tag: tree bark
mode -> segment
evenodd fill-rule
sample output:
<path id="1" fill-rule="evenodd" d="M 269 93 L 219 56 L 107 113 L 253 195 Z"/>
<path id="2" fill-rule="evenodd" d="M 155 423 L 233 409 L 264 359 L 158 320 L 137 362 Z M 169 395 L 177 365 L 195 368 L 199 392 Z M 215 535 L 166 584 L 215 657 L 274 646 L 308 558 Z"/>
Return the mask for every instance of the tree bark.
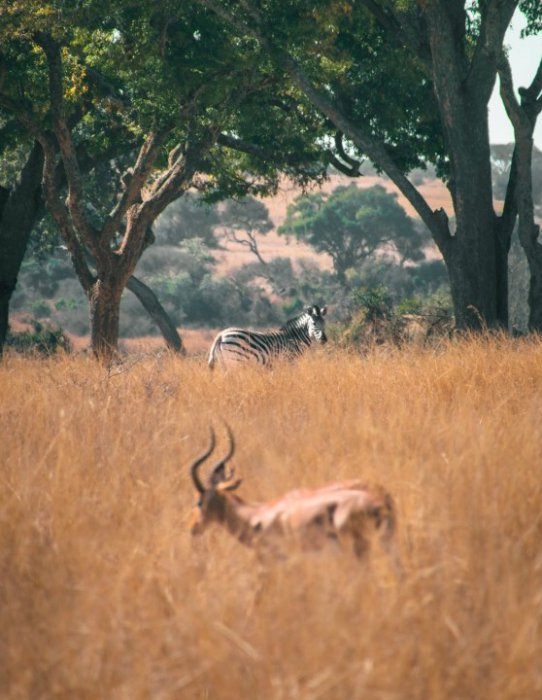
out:
<path id="1" fill-rule="evenodd" d="M 529 294 L 528 298 L 529 308 L 529 327 L 530 331 L 542 332 L 542 246 L 538 240 L 540 231 L 539 227 L 535 222 L 532 189 L 532 166 L 533 134 L 538 116 L 542 109 L 542 60 L 529 88 L 520 88 L 521 104 L 517 99 L 514 90 L 510 65 L 503 52 L 499 61 L 499 69 L 501 97 L 509 118 L 514 128 L 516 142 L 513 161 L 514 189 L 513 194 L 519 218 L 518 233 L 519 240 L 527 258 L 530 273 Z"/>
<path id="2" fill-rule="evenodd" d="M 452 183 L 451 189 L 456 219 L 456 232 L 442 252 L 448 269 L 457 327 L 463 329 L 481 329 L 487 327 L 508 327 L 508 298 L 506 272 L 508 248 L 502 244 L 498 234 L 498 221 L 493 209 L 488 130 L 485 109 L 482 105 L 477 114 L 472 114 L 466 104 L 460 110 L 464 113 L 454 118 L 454 128 L 449 130 L 448 140 L 451 157 Z"/>
<path id="3" fill-rule="evenodd" d="M 126 286 L 138 299 L 152 319 L 159 328 L 169 349 L 182 355 L 186 354 L 185 348 L 174 324 L 154 293 L 150 288 L 134 276 L 130 276 Z"/>
<path id="4" fill-rule="evenodd" d="M 106 282 L 99 278 L 92 287 L 89 294 L 89 303 L 91 334 L 91 346 L 96 358 L 105 362 L 110 362 L 113 358 L 117 351 L 119 334 L 120 304 L 123 288 L 111 282 Z"/>
<path id="5" fill-rule="evenodd" d="M 15 289 L 19 272 L 27 247 L 30 235 L 41 201 L 40 195 L 43 164 L 43 152 L 40 145 L 36 141 L 22 170 L 19 182 L 12 188 L 4 199 L 4 203 L 0 210 L 0 357 L 2 354 L 9 325 L 9 308 L 12 295 Z"/>

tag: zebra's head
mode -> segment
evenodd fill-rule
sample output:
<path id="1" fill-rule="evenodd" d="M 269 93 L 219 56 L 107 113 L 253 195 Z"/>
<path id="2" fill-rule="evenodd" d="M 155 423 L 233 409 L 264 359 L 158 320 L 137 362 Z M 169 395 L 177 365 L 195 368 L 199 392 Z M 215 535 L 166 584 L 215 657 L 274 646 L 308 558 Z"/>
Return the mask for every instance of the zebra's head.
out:
<path id="1" fill-rule="evenodd" d="M 307 328 L 310 339 L 322 344 L 327 343 L 327 336 L 325 330 L 325 316 L 327 311 L 327 307 L 320 307 L 313 305 L 305 309 Z"/>

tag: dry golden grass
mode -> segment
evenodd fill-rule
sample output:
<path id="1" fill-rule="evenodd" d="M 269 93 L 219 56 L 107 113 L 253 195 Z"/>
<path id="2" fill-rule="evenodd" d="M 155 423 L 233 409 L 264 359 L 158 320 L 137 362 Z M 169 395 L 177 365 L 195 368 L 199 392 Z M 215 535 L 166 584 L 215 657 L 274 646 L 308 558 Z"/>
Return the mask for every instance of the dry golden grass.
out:
<path id="1" fill-rule="evenodd" d="M 542 698 L 542 419 L 542 343 L 488 339 L 453 343 L 437 354 L 428 350 L 378 351 L 363 359 L 326 349 L 268 373 L 249 369 L 228 374 L 209 373 L 203 359 L 142 357 L 107 371 L 89 358 L 79 357 L 40 361 L 8 356 L 0 367 L 0 697 L 7 698 L 306 699 L 382 698 L 529 700 Z M 192 541 L 186 527 L 193 496 L 186 466 L 207 442 L 210 421 L 220 430 L 219 416 L 227 417 L 238 437 L 237 470 L 246 478 L 240 493 L 255 499 L 270 498 L 291 488 L 358 476 L 383 483 L 396 498 L 399 518 L 398 542 L 408 575 L 397 582 L 377 547 L 368 563 L 360 565 L 348 552 L 301 555 L 261 568 L 252 552 L 218 529 Z"/>

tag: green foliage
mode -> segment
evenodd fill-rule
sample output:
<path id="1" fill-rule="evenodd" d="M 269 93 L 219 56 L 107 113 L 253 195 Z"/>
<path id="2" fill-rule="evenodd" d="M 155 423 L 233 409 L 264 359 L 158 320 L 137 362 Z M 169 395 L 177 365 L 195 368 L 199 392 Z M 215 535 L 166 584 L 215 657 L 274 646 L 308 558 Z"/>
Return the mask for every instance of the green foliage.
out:
<path id="1" fill-rule="evenodd" d="M 405 314 L 418 314 L 422 311 L 423 303 L 421 299 L 416 297 L 412 297 L 401 300 L 395 307 L 395 312 L 400 315 Z"/>
<path id="2" fill-rule="evenodd" d="M 47 127 L 50 116 L 47 67 L 43 51 L 34 39 L 38 31 L 54 36 L 62 47 L 65 106 L 68 118 L 78 112 L 83 115 L 73 132 L 88 156 L 103 156 L 102 169 L 111 166 L 111 154 L 133 153 L 149 130 L 167 127 L 172 130 L 157 167 L 165 167 L 168 151 L 176 145 L 208 137 L 209 130 L 235 134 L 253 147 L 251 154 L 216 146 L 200 164 L 200 172 L 210 176 L 202 181 L 204 196 L 211 202 L 225 197 L 269 192 L 276 190 L 280 169 L 303 182 L 324 176 L 325 164 L 314 140 L 321 127 L 320 118 L 307 118 L 293 110 L 269 106 L 272 100 L 280 102 L 285 89 L 283 77 L 263 57 L 254 41 L 240 41 L 214 13 L 207 12 L 197 3 L 161 3 L 159 7 L 141 0 L 118 4 L 110 0 L 87 0 L 83 3 L 48 2 L 15 3 L 8 13 L 8 21 L 0 33 L 4 39 L 0 62 L 8 68 L 3 77 L 3 94 L 14 106 L 11 113 L 0 107 L 0 123 L 25 110 L 37 126 Z M 99 187 L 84 185 L 100 223 L 113 203 L 120 188 L 115 162 L 107 175 L 95 173 Z"/>
<path id="3" fill-rule="evenodd" d="M 379 256 L 396 257 L 401 263 L 423 259 L 424 255 L 422 249 L 425 239 L 397 202 L 397 196 L 378 185 L 365 189 L 360 189 L 355 185 L 336 188 L 330 195 L 319 193 L 298 198 L 288 209 L 285 222 L 279 229 L 279 234 L 292 235 L 310 245 L 317 251 L 331 256 L 336 274 L 342 284 L 347 284 L 347 270 L 355 269 L 365 260 Z"/>
<path id="4" fill-rule="evenodd" d="M 220 223 L 221 227 L 234 231 L 241 231 L 256 232 L 260 234 L 265 234 L 273 229 L 273 224 L 269 217 L 269 213 L 267 208 L 263 202 L 252 197 L 246 197 L 240 200 L 227 200 L 221 208 L 220 217 Z"/>
<path id="5" fill-rule="evenodd" d="M 519 5 L 521 11 L 527 20 L 527 27 L 523 31 L 524 35 L 536 35 L 542 33 L 542 6 L 538 0 L 522 0 Z"/>
<path id="6" fill-rule="evenodd" d="M 158 243 L 166 242 L 171 245 L 176 245 L 187 239 L 199 238 L 208 248 L 216 248 L 218 244 L 214 232 L 221 219 L 216 205 L 207 204 L 200 195 L 188 192 L 170 205 L 166 209 L 156 221 L 154 228 Z"/>
<path id="7" fill-rule="evenodd" d="M 361 125 L 375 137 L 383 140 L 398 166 L 406 172 L 427 162 L 434 164 L 441 174 L 447 171 L 447 163 L 434 92 L 423 65 L 411 52 L 405 51 L 403 42 L 392 39 L 366 8 L 364 3 L 338 2 L 334 0 L 292 0 L 287 4 L 274 0 L 265 3 L 265 10 L 261 15 L 259 32 L 272 40 L 277 52 L 293 55 L 305 74 L 321 92 L 325 93 L 340 106 L 341 113 L 353 123 Z M 398 9 L 405 14 L 415 14 L 417 8 L 411 2 L 400 5 Z M 350 144 L 351 152 L 356 156 L 356 149 Z M 387 14 L 384 6 L 381 14 Z M 247 15 L 241 11 L 244 20 Z"/>
<path id="8" fill-rule="evenodd" d="M 358 288 L 350 296 L 351 313 L 349 317 L 336 332 L 336 340 L 339 345 L 365 349 L 376 344 L 390 344 L 400 345 L 410 342 L 422 343 L 437 342 L 440 337 L 449 336 L 454 326 L 451 296 L 448 291 L 441 290 L 424 298 L 420 297 L 405 298 L 395 302 L 388 289 L 383 286 Z"/>
<path id="9" fill-rule="evenodd" d="M 355 307 L 363 310 L 365 319 L 370 320 L 378 318 L 389 318 L 392 311 L 392 298 L 388 290 L 382 286 L 371 288 L 363 287 L 353 290 L 352 297 Z"/>
<path id="10" fill-rule="evenodd" d="M 29 309 L 33 316 L 38 319 L 49 318 L 51 311 L 51 307 L 48 301 L 42 299 L 31 302 Z"/>

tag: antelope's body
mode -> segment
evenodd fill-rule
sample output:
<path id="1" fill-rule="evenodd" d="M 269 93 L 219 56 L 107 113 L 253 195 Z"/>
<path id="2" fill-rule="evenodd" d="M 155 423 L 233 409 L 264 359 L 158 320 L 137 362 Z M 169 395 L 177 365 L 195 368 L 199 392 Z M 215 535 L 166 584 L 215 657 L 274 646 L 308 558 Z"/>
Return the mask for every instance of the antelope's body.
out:
<path id="1" fill-rule="evenodd" d="M 193 513 L 192 534 L 201 534 L 213 522 L 225 528 L 242 543 L 252 547 L 269 546 L 273 550 L 281 549 L 281 545 L 289 541 L 295 542 L 304 550 L 319 550 L 331 541 L 351 547 L 357 557 L 362 558 L 369 549 L 372 533 L 379 533 L 381 543 L 392 558 L 393 566 L 399 570 L 401 566 L 395 549 L 394 536 L 396 525 L 395 505 L 390 495 L 382 486 L 376 485 L 371 486 L 357 480 L 336 482 L 314 489 L 301 489 L 288 492 L 278 499 L 262 503 L 249 503 L 233 492 L 240 485 L 240 480 L 234 480 L 233 470 L 227 475 L 225 465 L 234 452 L 233 437 L 229 431 L 230 447 L 228 454 L 216 464 L 211 474 L 208 485 L 204 486 L 198 475 L 198 468 L 211 454 L 215 445 L 214 432 L 208 450 L 195 461 L 190 469 L 198 494 L 198 503 Z"/>

